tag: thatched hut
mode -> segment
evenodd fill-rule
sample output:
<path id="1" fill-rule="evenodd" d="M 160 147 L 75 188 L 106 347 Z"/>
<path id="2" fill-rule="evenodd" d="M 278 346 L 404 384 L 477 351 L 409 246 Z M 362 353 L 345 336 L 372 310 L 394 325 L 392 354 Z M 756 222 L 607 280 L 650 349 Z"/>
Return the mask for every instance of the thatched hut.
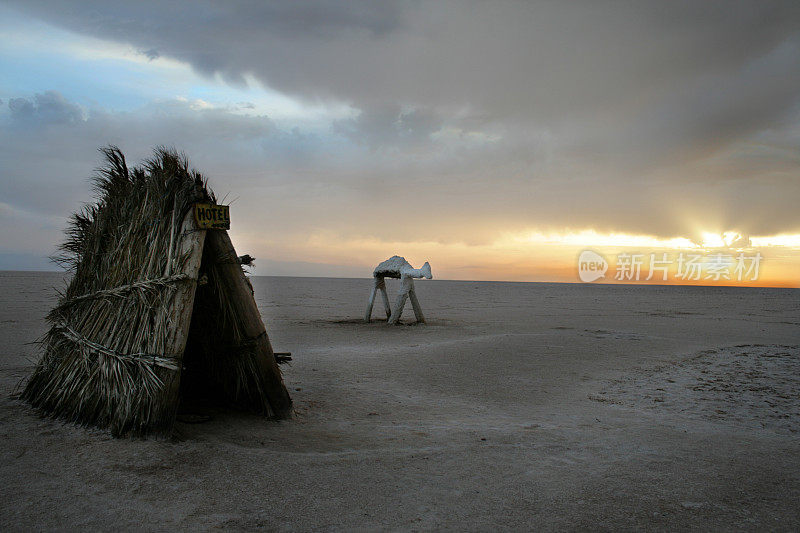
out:
<path id="1" fill-rule="evenodd" d="M 250 287 L 225 229 L 202 229 L 196 217 L 196 204 L 216 204 L 215 198 L 200 174 L 190 169 L 185 158 L 168 149 L 159 149 L 144 165 L 128 169 L 123 155 L 115 146 L 102 150 L 107 161 L 94 180 L 97 201 L 72 216 L 59 260 L 72 271 L 72 279 L 47 318 L 51 327 L 42 341 L 43 354 L 21 397 L 48 414 L 83 424 L 109 428 L 114 435 L 171 434 L 180 402 L 198 398 L 280 418 L 290 416 L 292 405 Z"/>

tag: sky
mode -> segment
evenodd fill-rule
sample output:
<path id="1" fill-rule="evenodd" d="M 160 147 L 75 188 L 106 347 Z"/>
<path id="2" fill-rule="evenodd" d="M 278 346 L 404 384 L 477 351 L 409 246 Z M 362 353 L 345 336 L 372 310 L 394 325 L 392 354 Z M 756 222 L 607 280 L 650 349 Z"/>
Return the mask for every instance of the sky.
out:
<path id="1" fill-rule="evenodd" d="M 415 266 L 429 260 L 438 279 L 579 282 L 578 255 L 589 248 L 608 260 L 608 273 L 597 282 L 636 282 L 623 267 L 630 256 L 671 261 L 669 278 L 638 281 L 800 287 L 800 3 L 760 1 L 409 2 L 63 1 L 0 1 L 0 269 L 55 269 L 46 258 L 54 253 L 69 214 L 91 199 L 90 177 L 101 161 L 98 147 L 117 144 L 132 163 L 142 161 L 159 144 L 181 150 L 231 207 L 232 237 L 238 251 L 257 257 L 255 275 L 367 277 L 380 260 L 402 254 Z M 698 255 L 704 266 L 698 279 L 679 275 L 681 256 Z M 759 257 L 758 278 L 736 279 L 733 264 Z M 721 262 L 732 266 L 727 278 L 715 279 L 714 267 Z"/>

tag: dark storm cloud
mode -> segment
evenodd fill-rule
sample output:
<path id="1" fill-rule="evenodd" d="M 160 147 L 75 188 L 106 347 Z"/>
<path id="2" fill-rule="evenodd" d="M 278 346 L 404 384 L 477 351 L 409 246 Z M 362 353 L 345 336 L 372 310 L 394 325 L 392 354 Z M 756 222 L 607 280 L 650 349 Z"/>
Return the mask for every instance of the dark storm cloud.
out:
<path id="1" fill-rule="evenodd" d="M 796 2 L 491 2 L 476 3 L 420 2 L 195 2 L 189 4 L 154 2 L 47 2 L 27 0 L 17 6 L 69 29 L 128 44 L 189 62 L 200 71 L 238 79 L 250 72 L 272 87 L 300 96 L 338 98 L 361 107 L 373 103 L 395 103 L 448 108 L 466 106 L 495 117 L 531 117 L 552 120 L 611 109 L 629 115 L 638 106 L 669 93 L 700 75 L 730 76 L 778 47 L 798 32 L 800 5 Z M 725 91 L 736 91 L 736 85 L 725 86 Z"/>
<path id="2" fill-rule="evenodd" d="M 412 220 L 398 231 L 411 239 L 438 216 L 437 239 L 456 239 L 466 231 L 477 241 L 489 239 L 500 229 L 549 224 L 558 228 L 583 227 L 674 236 L 707 226 L 732 227 L 751 234 L 800 230 L 800 212 L 790 206 L 799 193 L 800 160 L 796 131 L 800 101 L 800 4 L 796 2 L 709 1 L 643 2 L 208 2 L 179 3 L 106 1 L 88 3 L 27 0 L 13 3 L 20 10 L 70 30 L 118 42 L 191 64 L 199 72 L 242 84 L 248 75 L 295 98 L 351 104 L 359 114 L 333 123 L 328 141 L 303 131 L 278 131 L 222 110 L 210 114 L 182 107 L 166 117 L 145 111 L 140 116 L 98 115 L 81 124 L 86 139 L 103 145 L 109 136 L 151 146 L 152 133 L 217 160 L 231 161 L 242 176 L 260 172 L 280 177 L 283 197 L 297 200 L 321 190 L 314 214 L 335 221 L 343 231 L 356 231 L 363 219 L 402 204 Z M 214 142 L 216 132 L 220 126 L 225 142 Z M 420 185 L 422 192 L 403 188 L 409 183 Z"/>
<path id="3" fill-rule="evenodd" d="M 328 42 L 348 36 L 357 39 L 377 39 L 395 29 L 400 22 L 398 9 L 389 3 L 361 1 L 343 3 L 332 1 L 262 2 L 258 1 L 243 2 L 201 1 L 188 4 L 154 1 L 132 2 L 11 2 L 20 9 L 57 25 L 82 33 L 133 45 L 142 50 L 157 50 L 159 54 L 177 58 L 191 63 L 198 71 L 208 74 L 217 73 L 234 82 L 242 82 L 244 74 L 251 71 L 261 78 L 266 73 L 260 64 L 266 59 L 273 67 L 300 72 L 313 65 L 294 63 L 309 61 L 309 55 L 293 56 L 287 47 L 304 46 L 313 54 L 313 48 L 324 48 Z"/>

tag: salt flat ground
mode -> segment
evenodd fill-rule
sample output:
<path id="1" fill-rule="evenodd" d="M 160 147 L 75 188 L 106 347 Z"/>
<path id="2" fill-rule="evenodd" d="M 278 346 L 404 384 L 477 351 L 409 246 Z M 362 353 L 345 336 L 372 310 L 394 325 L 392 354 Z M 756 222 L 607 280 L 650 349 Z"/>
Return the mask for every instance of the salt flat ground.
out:
<path id="1" fill-rule="evenodd" d="M 31 371 L 32 341 L 44 331 L 43 317 L 53 302 L 60 275 L 1 272 L 0 277 L 0 527 L 4 530 L 59 529 L 195 529 L 362 530 L 635 529 L 798 530 L 800 517 L 800 290 L 422 281 L 416 284 L 429 324 L 393 327 L 361 320 L 371 280 L 253 277 L 257 300 L 276 351 L 292 351 L 295 361 L 283 371 L 297 408 L 293 420 L 275 422 L 245 414 L 220 412 L 205 424 L 180 424 L 174 441 L 113 439 L 106 434 L 43 418 L 11 396 L 16 384 Z"/>

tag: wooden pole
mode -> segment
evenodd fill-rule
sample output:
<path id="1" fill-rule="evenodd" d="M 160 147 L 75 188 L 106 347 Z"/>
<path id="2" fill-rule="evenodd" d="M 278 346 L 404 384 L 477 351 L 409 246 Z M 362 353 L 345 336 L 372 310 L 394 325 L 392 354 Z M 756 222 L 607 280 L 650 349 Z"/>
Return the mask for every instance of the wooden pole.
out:
<path id="1" fill-rule="evenodd" d="M 164 384 L 165 410 L 156 416 L 157 422 L 153 430 L 168 436 L 172 431 L 178 407 L 182 362 L 191 322 L 198 275 L 201 264 L 206 231 L 196 229 L 192 210 L 190 210 L 183 220 L 179 235 L 180 241 L 177 252 L 173 257 L 182 257 L 189 253 L 188 259 L 180 270 L 171 274 L 186 274 L 190 279 L 179 283 L 173 297 L 171 333 L 165 345 L 166 354 L 176 358 L 179 367 L 177 371 L 161 368 L 156 371 Z"/>
<path id="2" fill-rule="evenodd" d="M 250 338 L 256 340 L 256 355 L 259 377 L 264 386 L 266 396 L 274 415 L 278 418 L 289 418 L 292 413 L 292 400 L 283 382 L 281 374 L 275 359 L 274 353 L 254 298 L 252 289 L 239 263 L 238 258 L 227 231 L 221 230 L 210 230 L 206 238 L 206 246 L 210 246 L 211 256 L 216 259 L 220 279 L 221 289 L 229 292 L 231 301 L 236 307 L 236 314 L 241 320 L 242 331 Z"/>

